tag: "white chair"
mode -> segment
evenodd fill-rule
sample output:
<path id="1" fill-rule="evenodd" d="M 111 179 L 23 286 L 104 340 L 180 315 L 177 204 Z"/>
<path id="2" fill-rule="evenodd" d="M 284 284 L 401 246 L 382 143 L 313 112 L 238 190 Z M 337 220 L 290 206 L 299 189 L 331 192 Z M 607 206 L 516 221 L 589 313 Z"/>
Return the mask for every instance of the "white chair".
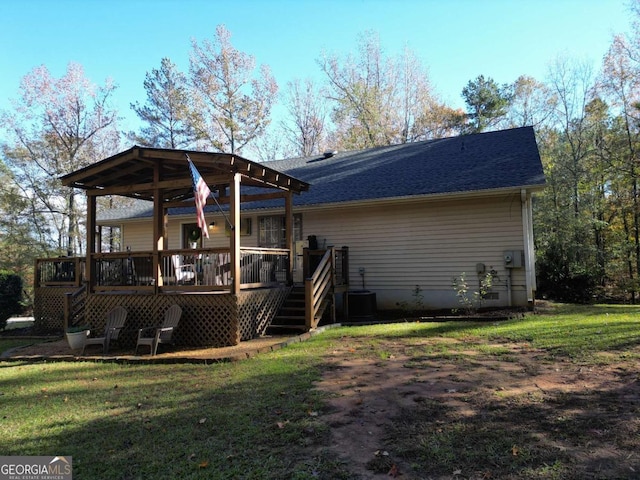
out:
<path id="1" fill-rule="evenodd" d="M 159 343 L 172 343 L 172 336 L 179 323 L 182 313 L 182 309 L 178 305 L 174 304 L 169 307 L 165 313 L 163 323 L 158 327 L 152 327 L 144 328 L 139 330 L 135 353 L 137 355 L 139 345 L 148 345 L 152 356 L 156 355 Z"/>
<path id="2" fill-rule="evenodd" d="M 181 264 L 181 255 L 175 254 L 177 255 L 172 255 L 172 262 L 174 270 L 175 279 L 177 284 L 182 284 L 195 282 L 196 276 L 195 265 L 191 264 Z"/>
<path id="3" fill-rule="evenodd" d="M 87 338 L 82 350 L 83 355 L 87 345 L 103 345 L 103 353 L 108 353 L 111 341 L 117 340 L 121 330 L 123 329 L 127 316 L 127 310 L 121 306 L 117 306 L 106 315 L 105 328 L 101 337 L 91 337 Z"/>

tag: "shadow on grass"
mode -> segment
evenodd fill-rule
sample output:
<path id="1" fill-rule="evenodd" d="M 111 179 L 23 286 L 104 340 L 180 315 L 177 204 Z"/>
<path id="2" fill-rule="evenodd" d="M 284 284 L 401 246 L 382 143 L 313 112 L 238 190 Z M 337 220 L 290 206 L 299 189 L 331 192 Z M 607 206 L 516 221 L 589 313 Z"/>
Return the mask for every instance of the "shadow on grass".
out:
<path id="1" fill-rule="evenodd" d="M 74 479 L 107 478 L 225 479 L 232 478 L 317 478 L 316 472 L 321 472 L 324 478 L 350 478 L 342 466 L 318 454 L 327 439 L 328 431 L 318 418 L 322 408 L 321 397 L 312 387 L 319 374 L 317 366 L 305 362 L 304 354 L 290 349 L 287 360 L 271 359 L 208 366 L 170 365 L 36 364 L 27 366 L 14 365 L 14 372 L 1 375 L 3 430 L 12 434 L 0 436 L 0 449 L 4 455 L 68 455 L 73 457 Z"/>
<path id="2" fill-rule="evenodd" d="M 410 465 L 418 476 L 451 475 L 456 471 L 464 478 L 502 478 L 523 479 L 538 478 L 572 480 L 588 478 L 633 478 L 640 468 L 640 459 L 636 453 L 640 447 L 638 416 L 640 412 L 640 385 L 631 374 L 615 387 L 607 387 L 580 394 L 572 394 L 550 391 L 540 395 L 525 394 L 507 398 L 477 396 L 469 392 L 463 402 L 423 401 L 414 408 L 404 410 L 393 422 L 387 436 L 388 448 Z"/>

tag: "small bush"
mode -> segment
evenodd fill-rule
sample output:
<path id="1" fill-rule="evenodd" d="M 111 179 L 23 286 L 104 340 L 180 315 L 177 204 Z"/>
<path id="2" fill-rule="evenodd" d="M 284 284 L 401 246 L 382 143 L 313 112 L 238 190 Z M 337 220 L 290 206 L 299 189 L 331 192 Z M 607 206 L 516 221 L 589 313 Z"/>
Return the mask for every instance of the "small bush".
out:
<path id="1" fill-rule="evenodd" d="M 23 282 L 20 276 L 7 271 L 0 271 L 0 329 L 4 329 L 6 326 L 7 320 L 12 316 L 21 312 L 22 308 L 21 302 L 22 298 Z"/>
<path id="2" fill-rule="evenodd" d="M 493 275 L 488 272 L 482 277 L 479 276 L 479 289 L 471 293 L 470 290 L 470 286 L 466 278 L 466 273 L 462 271 L 462 274 L 458 277 L 453 278 L 452 284 L 463 310 L 468 315 L 475 314 L 481 306 L 487 294 L 491 291 L 493 283 Z"/>

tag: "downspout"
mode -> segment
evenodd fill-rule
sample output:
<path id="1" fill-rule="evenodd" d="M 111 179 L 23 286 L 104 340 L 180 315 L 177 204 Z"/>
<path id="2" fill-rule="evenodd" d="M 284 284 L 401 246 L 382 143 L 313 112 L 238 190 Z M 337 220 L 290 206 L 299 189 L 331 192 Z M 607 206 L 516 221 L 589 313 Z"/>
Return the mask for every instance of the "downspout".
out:
<path id="1" fill-rule="evenodd" d="M 525 262 L 525 275 L 527 302 L 530 307 L 533 307 L 535 299 L 536 284 L 535 273 L 535 254 L 533 236 L 533 219 L 531 195 L 526 189 L 521 189 L 522 218 Z"/>

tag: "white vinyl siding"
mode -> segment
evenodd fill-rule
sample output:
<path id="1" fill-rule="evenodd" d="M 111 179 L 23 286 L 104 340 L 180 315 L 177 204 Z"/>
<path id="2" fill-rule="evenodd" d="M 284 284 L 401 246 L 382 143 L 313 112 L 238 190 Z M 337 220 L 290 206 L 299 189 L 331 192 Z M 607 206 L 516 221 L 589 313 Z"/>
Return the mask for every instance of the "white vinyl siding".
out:
<path id="1" fill-rule="evenodd" d="M 152 219 L 145 219 L 138 222 L 132 223 L 126 223 L 122 225 L 123 237 L 122 247 L 124 251 L 128 247 L 133 251 L 153 251 L 153 238 Z"/>
<path id="2" fill-rule="evenodd" d="M 123 248 L 129 247 L 134 251 L 149 251 L 153 250 L 153 227 L 151 219 L 146 219 L 134 222 L 128 222 L 123 225 Z M 226 219 L 221 215 L 217 216 L 207 215 L 207 222 L 215 221 L 215 227 L 209 230 L 209 239 L 203 237 L 203 248 L 229 248 L 229 238 L 225 232 L 225 225 Z M 194 221 L 193 217 L 185 218 L 172 217 L 169 222 L 166 241 L 169 249 L 189 248 L 189 245 L 182 245 L 181 234 L 181 229 L 183 224 L 192 224 Z M 241 246 L 258 246 L 257 233 L 257 216 L 247 215 L 246 218 L 252 218 L 252 224 L 251 235 L 241 235 Z M 246 215 L 242 215 L 243 220 Z"/>
<path id="3" fill-rule="evenodd" d="M 485 263 L 487 271 L 493 269 L 497 271 L 494 290 L 500 294 L 495 304 L 506 305 L 508 270 L 504 267 L 503 254 L 504 250 L 523 250 L 521 211 L 519 194 L 499 198 L 452 201 L 431 201 L 399 203 L 392 205 L 309 211 L 304 214 L 305 236 L 316 235 L 320 245 L 350 246 L 350 281 L 353 289 L 363 288 L 359 268 L 365 268 L 365 288 L 377 292 L 379 308 L 397 308 L 396 302 L 411 301 L 411 293 L 417 284 L 422 289 L 425 302 L 431 308 L 450 307 L 457 302 L 452 285 L 452 279 L 464 272 L 471 287 L 477 289 L 476 263 Z M 511 270 L 512 300 L 521 304 L 525 292 L 524 269 Z"/>
<path id="4" fill-rule="evenodd" d="M 521 200 L 519 192 L 497 196 L 455 200 L 449 199 L 411 199 L 380 204 L 316 207 L 295 210 L 302 215 L 302 239 L 315 234 L 320 248 L 331 245 L 349 247 L 351 289 L 362 289 L 362 278 L 359 274 L 359 268 L 365 268 L 364 287 L 376 292 L 379 309 L 398 308 L 398 302 L 411 302 L 413 289 L 418 284 L 422 290 L 425 306 L 435 309 L 459 306 L 452 284 L 453 278 L 465 272 L 472 292 L 478 288 L 477 263 L 484 263 L 488 272 L 493 269 L 497 272 L 493 289 L 500 297 L 496 300 L 488 300 L 486 305 L 503 306 L 508 304 L 507 281 L 511 283 L 511 296 L 513 305 L 526 305 L 525 268 L 507 270 L 504 265 L 503 252 L 509 250 L 524 250 Z M 152 250 L 152 225 L 150 220 L 123 224 L 124 246 L 130 246 L 132 250 Z M 258 246 L 259 217 L 271 215 L 282 215 L 282 210 L 255 212 L 243 212 L 242 217 L 252 218 L 251 236 L 241 236 L 241 246 Z M 229 239 L 225 234 L 223 216 L 208 217 L 207 221 L 215 220 L 217 226 L 210 233 L 211 239 L 204 239 L 204 247 L 229 247 Z M 168 231 L 168 248 L 180 248 L 180 224 L 193 222 L 193 218 L 179 218 L 171 217 Z"/>

